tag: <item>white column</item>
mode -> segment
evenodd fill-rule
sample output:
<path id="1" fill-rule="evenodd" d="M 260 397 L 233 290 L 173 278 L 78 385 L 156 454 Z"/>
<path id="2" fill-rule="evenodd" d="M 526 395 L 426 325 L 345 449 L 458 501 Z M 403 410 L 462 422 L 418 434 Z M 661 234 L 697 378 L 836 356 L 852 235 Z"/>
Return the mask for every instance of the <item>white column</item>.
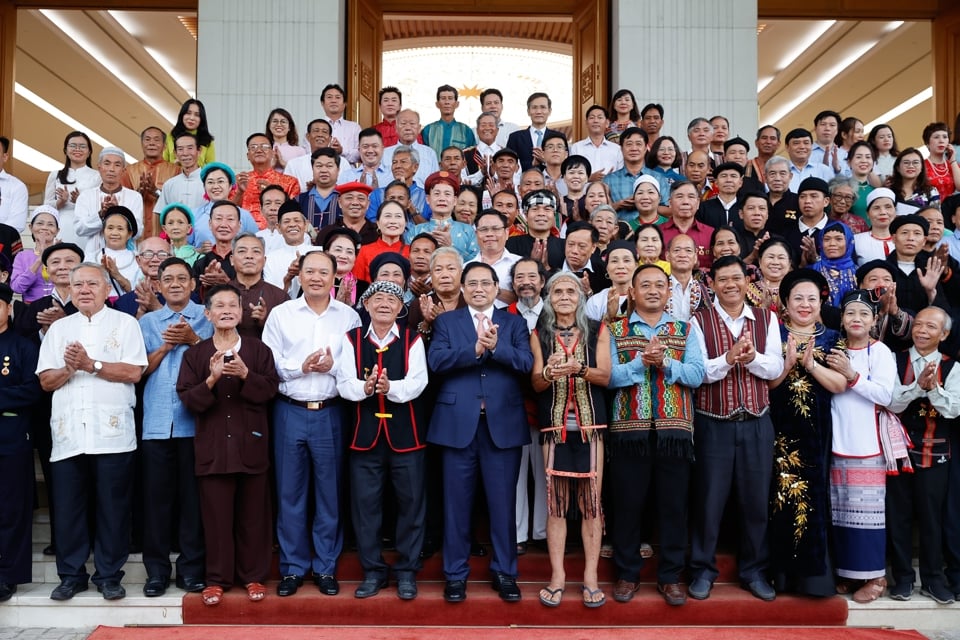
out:
<path id="1" fill-rule="evenodd" d="M 343 36 L 345 21 L 344 0 L 284 0 L 280 2 L 265 2 L 261 0 L 199 0 L 198 15 L 197 96 L 204 104 L 215 143 L 217 158 L 239 170 L 248 169 L 244 144 L 249 134 L 263 130 L 269 113 L 273 108 L 282 107 L 290 112 L 302 137 L 310 120 L 324 115 L 319 101 L 322 88 L 329 83 L 344 84 Z"/>
<path id="2" fill-rule="evenodd" d="M 670 2 L 639 2 L 635 0 L 612 0 L 612 71 L 611 94 L 621 88 L 633 90 L 640 107 L 651 102 L 663 104 L 665 110 L 663 134 L 673 136 L 683 150 L 690 150 L 685 128 L 693 117 L 723 115 L 730 120 L 730 137 L 739 135 L 753 144 L 758 124 L 757 83 L 757 0 L 725 0 L 721 2 L 705 2 L 701 0 L 674 0 Z"/>

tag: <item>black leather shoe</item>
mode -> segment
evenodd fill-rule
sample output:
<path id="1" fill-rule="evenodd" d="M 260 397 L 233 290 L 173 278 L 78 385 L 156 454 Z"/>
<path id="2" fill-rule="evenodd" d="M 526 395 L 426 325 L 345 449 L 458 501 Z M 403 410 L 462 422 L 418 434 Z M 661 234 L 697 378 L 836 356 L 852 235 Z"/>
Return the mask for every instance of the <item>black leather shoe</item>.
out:
<path id="1" fill-rule="evenodd" d="M 17 584 L 12 584 L 0 583 L 0 602 L 4 602 L 10 600 L 14 594 L 17 590 Z"/>
<path id="2" fill-rule="evenodd" d="M 46 556 L 56 556 L 56 549 L 54 545 L 50 544 L 45 547 L 42 551 L 42 554 Z"/>
<path id="3" fill-rule="evenodd" d="M 97 586 L 97 589 L 102 595 L 105 600 L 116 600 L 123 599 L 126 594 L 124 587 L 118 582 L 111 581 Z"/>
<path id="4" fill-rule="evenodd" d="M 278 596 L 284 597 L 291 596 L 297 593 L 298 589 L 303 583 L 303 579 L 301 576 L 293 575 L 283 577 L 278 586 L 277 590 Z"/>
<path id="5" fill-rule="evenodd" d="M 487 551 L 485 547 L 481 544 L 477 542 L 472 542 L 470 549 L 470 555 L 477 557 L 484 557 L 487 555 Z"/>
<path id="6" fill-rule="evenodd" d="M 186 576 L 182 577 L 178 575 L 175 583 L 177 587 L 187 592 L 196 593 L 202 592 L 205 587 L 206 589 L 206 583 L 204 578 Z"/>
<path id="7" fill-rule="evenodd" d="M 444 592 L 444 598 L 446 602 L 453 603 L 457 603 L 465 601 L 466 597 L 466 580 L 448 580 L 445 585 Z"/>
<path id="8" fill-rule="evenodd" d="M 72 599 L 75 595 L 88 589 L 88 584 L 84 581 L 63 580 L 51 593 L 50 599 L 57 601 L 64 601 Z"/>
<path id="9" fill-rule="evenodd" d="M 386 578 L 371 577 L 369 578 L 365 578 L 358 586 L 355 592 L 355 597 L 359 599 L 369 598 L 378 594 L 380 590 L 387 587 L 388 582 Z"/>
<path id="10" fill-rule="evenodd" d="M 752 595 L 759 599 L 769 602 L 775 600 L 776 596 L 776 592 L 769 583 L 762 579 L 758 579 L 742 585 L 743 588 L 751 592 Z"/>
<path id="11" fill-rule="evenodd" d="M 518 602 L 521 598 L 521 593 L 516 581 L 515 577 L 500 573 L 493 575 L 491 582 L 492 588 L 499 593 L 501 599 L 507 602 Z"/>
<path id="12" fill-rule="evenodd" d="M 338 581 L 333 575 L 325 574 L 314 575 L 314 581 L 322 594 L 334 596 L 338 594 L 340 589 Z"/>
<path id="13" fill-rule="evenodd" d="M 169 584 L 169 579 L 161 576 L 154 576 L 148 578 L 143 588 L 143 594 L 147 597 L 159 597 L 165 594 Z"/>
<path id="14" fill-rule="evenodd" d="M 397 590 L 398 597 L 403 600 L 412 600 L 416 598 L 418 594 L 418 588 L 415 579 L 411 578 L 404 578 L 402 579 L 398 579 Z"/>
<path id="15" fill-rule="evenodd" d="M 521 556 L 526 554 L 528 550 L 528 544 L 525 540 L 524 542 L 518 542 L 516 546 L 517 556 Z"/>

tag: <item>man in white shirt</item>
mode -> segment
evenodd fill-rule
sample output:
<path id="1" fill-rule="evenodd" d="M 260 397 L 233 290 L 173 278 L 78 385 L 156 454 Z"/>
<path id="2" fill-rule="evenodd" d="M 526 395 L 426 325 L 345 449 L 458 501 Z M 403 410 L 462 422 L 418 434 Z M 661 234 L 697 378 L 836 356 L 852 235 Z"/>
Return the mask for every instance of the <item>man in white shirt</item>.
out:
<path id="1" fill-rule="evenodd" d="M 102 216 L 111 206 L 120 205 L 126 207 L 132 212 L 137 223 L 137 238 L 143 227 L 143 197 L 136 191 L 122 186 L 121 180 L 125 167 L 125 155 L 118 147 L 106 147 L 99 153 L 98 169 L 101 179 L 101 185 L 96 189 L 89 189 L 81 191 L 75 203 L 75 231 L 84 243 L 85 256 L 92 257 L 98 255 L 104 245 L 101 234 L 103 227 Z"/>
<path id="2" fill-rule="evenodd" d="M 572 144 L 570 148 L 570 155 L 582 155 L 588 159 L 594 171 L 594 176 L 598 178 L 613 171 L 620 169 L 623 165 L 623 157 L 621 147 L 605 137 L 606 130 L 609 123 L 609 119 L 606 109 L 600 105 L 593 105 L 587 110 L 586 121 L 588 137 Z"/>
<path id="3" fill-rule="evenodd" d="M 474 222 L 479 253 L 465 263 L 482 262 L 492 266 L 497 273 L 499 281 L 499 290 L 494 304 L 496 308 L 505 308 L 517 299 L 513 290 L 511 272 L 513 266 L 521 257 L 505 249 L 505 244 L 508 237 L 509 222 L 504 214 L 494 210 L 485 210 L 478 215 Z"/>
<path id="4" fill-rule="evenodd" d="M 284 174 L 295 177 L 299 181 L 301 194 L 308 193 L 308 183 L 314 183 L 312 160 L 312 155 L 317 149 L 330 147 L 332 138 L 332 127 L 326 119 L 315 119 L 310 122 L 305 136 L 310 146 L 310 153 L 289 160 L 284 169 Z M 349 169 L 351 165 L 343 156 L 338 154 L 338 165 L 340 173 Z"/>
<path id="5" fill-rule="evenodd" d="M 321 92 L 321 103 L 326 117 L 331 125 L 332 137 L 330 144 L 340 155 L 346 158 L 349 163 L 354 164 L 359 160 L 360 155 L 358 150 L 359 136 L 361 128 L 357 122 L 346 120 L 343 116 L 346 107 L 345 92 L 339 84 L 327 84 Z"/>
<path id="6" fill-rule="evenodd" d="M 9 159 L 11 142 L 9 138 L 0 136 L 0 223 L 7 224 L 22 233 L 26 226 L 28 210 L 28 190 L 23 182 L 6 172 L 3 167 Z"/>
<path id="7" fill-rule="evenodd" d="M 179 202 L 185 204 L 193 210 L 203 204 L 205 192 L 204 186 L 200 177 L 201 169 L 197 163 L 199 156 L 199 149 L 196 136 L 187 132 L 177 137 L 174 143 L 175 152 L 181 169 L 180 173 L 164 182 L 160 195 L 152 212 L 159 215 L 168 204 Z"/>
<path id="8" fill-rule="evenodd" d="M 497 144 L 500 148 L 505 147 L 509 135 L 521 128 L 516 123 L 503 121 L 501 118 L 503 109 L 503 97 L 501 92 L 495 88 L 488 88 L 480 94 L 481 110 L 484 113 L 491 113 L 495 116 L 497 123 L 497 134 L 495 138 Z M 475 132 L 479 140 L 479 128 Z"/>
<path id="9" fill-rule="evenodd" d="M 490 112 L 483 112 L 477 119 L 476 133 L 478 141 L 475 146 L 464 149 L 463 153 L 468 175 L 466 180 L 469 184 L 482 186 L 492 173 L 494 155 L 505 147 L 497 141 L 498 129 L 496 116 Z"/>
<path id="10" fill-rule="evenodd" d="M 267 249 L 263 280 L 286 291 L 291 298 L 298 297 L 300 290 L 300 283 L 297 275 L 300 256 L 317 249 L 305 233 L 306 220 L 297 202 L 293 200 L 286 200 L 279 208 L 277 215 L 277 224 L 284 242 L 283 246 Z"/>
<path id="11" fill-rule="evenodd" d="M 93 548 L 96 571 L 93 580 L 106 600 L 122 599 L 126 593 L 120 583 L 130 547 L 134 452 L 137 446 L 133 408 L 136 402 L 134 388 L 148 362 L 143 339 L 137 319 L 105 306 L 110 287 L 105 269 L 95 263 L 82 263 L 70 273 L 71 299 L 79 312 L 52 323 L 41 344 L 37 372 L 43 390 L 53 393 L 51 424 L 54 445 L 51 455 L 56 531 L 57 571 L 61 582 L 50 595 L 53 600 L 67 600 L 88 588 L 88 574 L 85 564 Z M 94 542 L 88 537 L 88 496 L 110 497 L 96 500 L 96 529 Z"/>
<path id="12" fill-rule="evenodd" d="M 693 238 L 685 234 L 679 234 L 669 241 L 666 251 L 666 256 L 669 263 L 671 272 L 669 277 L 670 295 L 665 311 L 676 318 L 685 322 L 689 321 L 695 312 L 710 304 L 710 295 L 699 273 L 694 273 L 697 266 L 697 246 Z"/>
<path id="13" fill-rule="evenodd" d="M 424 186 L 426 178 L 433 173 L 439 170 L 439 164 L 436 152 L 430 147 L 417 141 L 421 129 L 419 113 L 410 109 L 405 109 L 400 111 L 397 117 L 397 124 L 398 144 L 386 148 L 383 153 L 383 164 L 389 168 L 392 164 L 393 154 L 397 147 L 403 145 L 413 147 L 419 153 L 419 167 L 414 175 L 414 180 L 420 187 Z M 381 188 L 387 185 L 381 183 Z"/>
<path id="14" fill-rule="evenodd" d="M 278 513 L 277 533 L 280 550 L 280 572 L 283 577 L 278 588 L 278 596 L 292 596 L 302 584 L 303 578 L 311 570 L 322 594 L 335 595 L 340 591 L 334 572 L 343 544 L 340 502 L 343 456 L 346 448 L 339 395 L 336 384 L 336 369 L 342 355 L 342 336 L 361 325 L 357 312 L 330 296 L 336 272 L 336 264 L 329 254 L 314 251 L 300 256 L 299 273 L 303 296 L 275 307 L 266 320 L 262 340 L 273 352 L 281 382 L 274 410 L 274 459 L 277 479 Z M 312 482 L 315 495 L 315 511 L 312 522 L 307 519 L 307 482 Z"/>

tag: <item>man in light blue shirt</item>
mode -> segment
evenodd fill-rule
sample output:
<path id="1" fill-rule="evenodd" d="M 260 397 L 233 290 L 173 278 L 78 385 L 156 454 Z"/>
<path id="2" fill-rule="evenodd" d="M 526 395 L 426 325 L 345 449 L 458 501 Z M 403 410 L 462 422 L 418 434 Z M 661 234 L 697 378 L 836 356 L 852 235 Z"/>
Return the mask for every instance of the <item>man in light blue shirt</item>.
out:
<path id="1" fill-rule="evenodd" d="M 212 336 L 213 328 L 205 316 L 203 306 L 192 301 L 190 297 L 196 285 L 190 265 L 180 258 L 172 257 L 161 263 L 158 271 L 160 291 L 166 304 L 160 309 L 146 314 L 139 320 L 148 357 L 143 398 L 144 410 L 142 445 L 144 524 L 143 559 L 148 578 L 142 590 L 147 597 L 158 597 L 165 593 L 171 574 L 170 552 L 179 546 L 176 585 L 188 591 L 201 591 L 205 585 L 205 563 L 204 542 L 194 464 L 195 421 L 178 397 L 176 385 L 183 356 L 189 347 Z M 179 522 L 177 541 L 173 539 L 171 522 Z"/>
<path id="2" fill-rule="evenodd" d="M 785 138 L 787 152 L 790 162 L 790 170 L 792 175 L 790 183 L 790 191 L 797 193 L 801 182 L 808 177 L 816 177 L 828 182 L 834 177 L 835 173 L 831 167 L 819 162 L 814 162 L 811 156 L 813 140 L 810 132 L 802 128 L 797 128 L 790 131 Z"/>

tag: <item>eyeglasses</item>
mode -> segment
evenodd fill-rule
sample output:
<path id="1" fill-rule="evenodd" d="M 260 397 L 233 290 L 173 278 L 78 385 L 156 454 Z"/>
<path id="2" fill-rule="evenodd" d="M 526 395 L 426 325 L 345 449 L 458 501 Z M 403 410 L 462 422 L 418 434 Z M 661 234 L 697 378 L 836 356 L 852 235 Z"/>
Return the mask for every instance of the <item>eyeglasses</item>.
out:
<path id="1" fill-rule="evenodd" d="M 555 145 L 549 144 L 543 146 L 543 150 L 548 151 L 565 151 L 566 147 L 562 144 L 557 144 Z"/>
<path id="2" fill-rule="evenodd" d="M 253 152 L 260 150 L 265 151 L 269 151 L 273 146 L 269 143 L 263 143 L 259 144 L 252 144 L 248 145 L 248 151 Z"/>
<path id="3" fill-rule="evenodd" d="M 467 289 L 488 288 L 492 287 L 495 283 L 491 280 L 481 280 L 479 281 L 471 280 L 465 282 L 463 286 Z"/>
<path id="4" fill-rule="evenodd" d="M 147 250 L 139 253 L 139 257 L 140 256 L 147 260 L 151 260 L 156 257 L 162 260 L 164 260 L 171 257 L 173 255 L 169 252 L 165 251 L 157 251 Z"/>
<path id="5" fill-rule="evenodd" d="M 852 203 L 856 200 L 856 196 L 852 195 L 838 194 L 833 194 L 831 197 L 835 200 L 842 202 Z"/>
<path id="6" fill-rule="evenodd" d="M 480 227 L 476 229 L 477 233 L 483 235 L 487 234 L 496 233 L 504 230 L 506 228 L 502 226 L 497 226 L 493 227 Z"/>
<path id="7" fill-rule="evenodd" d="M 275 118 L 270 120 L 270 124 L 289 124 L 288 120 L 284 119 L 279 119 Z"/>
<path id="8" fill-rule="evenodd" d="M 917 160 L 913 161 L 903 161 L 899 164 L 904 167 L 918 167 L 922 166 L 923 162 L 924 161 Z"/>
<path id="9" fill-rule="evenodd" d="M 67 149 L 70 150 L 86 150 L 89 148 L 87 144 L 77 144 L 73 143 L 67 145 Z"/>

